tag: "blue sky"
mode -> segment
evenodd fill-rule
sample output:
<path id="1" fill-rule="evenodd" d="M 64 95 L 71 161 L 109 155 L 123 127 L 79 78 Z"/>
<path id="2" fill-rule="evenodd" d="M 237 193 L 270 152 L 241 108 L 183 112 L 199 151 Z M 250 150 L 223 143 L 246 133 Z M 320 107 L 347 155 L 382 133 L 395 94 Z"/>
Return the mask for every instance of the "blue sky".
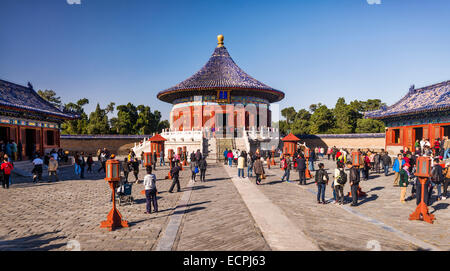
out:
<path id="1" fill-rule="evenodd" d="M 287 97 L 280 103 L 280 107 L 293 106 L 298 109 L 320 102 L 333 108 L 338 97 L 345 97 L 347 102 L 356 99 L 380 98 L 389 105 L 401 98 L 412 83 L 419 87 L 450 79 L 450 0 L 381 0 L 381 4 L 368 4 L 367 0 L 244 1 L 218 0 L 201 1 L 99 0 L 81 0 L 81 4 L 68 5 L 67 0 L 1 0 L 0 47 L 0 78 L 24 85 L 30 80 L 36 89 L 54 89 L 65 103 L 87 97 L 91 103 L 86 108 L 88 112 L 94 109 L 97 102 L 103 107 L 112 100 L 116 105 L 129 103 L 144 104 L 162 112 L 166 119 L 172 106 L 156 99 L 157 93 L 176 84 L 190 76 L 205 64 L 217 44 L 216 35 L 225 35 L 225 44 L 236 63 L 249 74 L 260 81 L 285 92 Z"/>

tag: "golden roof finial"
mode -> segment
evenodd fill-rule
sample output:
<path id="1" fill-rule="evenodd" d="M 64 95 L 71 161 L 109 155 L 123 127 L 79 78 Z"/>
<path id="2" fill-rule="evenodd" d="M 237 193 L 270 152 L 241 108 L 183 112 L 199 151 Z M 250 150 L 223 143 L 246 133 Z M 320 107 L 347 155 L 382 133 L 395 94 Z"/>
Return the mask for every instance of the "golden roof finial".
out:
<path id="1" fill-rule="evenodd" d="M 223 43 L 224 38 L 225 37 L 221 34 L 217 36 L 218 44 L 217 48 L 218 47 L 223 47 L 224 45 L 224 41 Z"/>

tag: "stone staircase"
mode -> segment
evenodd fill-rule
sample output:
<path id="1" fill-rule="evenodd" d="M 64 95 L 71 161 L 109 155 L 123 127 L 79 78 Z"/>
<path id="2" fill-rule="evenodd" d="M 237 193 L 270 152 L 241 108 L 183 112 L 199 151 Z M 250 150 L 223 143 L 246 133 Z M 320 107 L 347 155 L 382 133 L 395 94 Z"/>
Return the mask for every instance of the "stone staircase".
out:
<path id="1" fill-rule="evenodd" d="M 226 138 L 217 138 L 216 141 L 216 156 L 217 161 L 224 161 L 223 152 L 224 154 L 225 149 L 234 149 L 236 148 L 236 144 L 234 139 Z"/>

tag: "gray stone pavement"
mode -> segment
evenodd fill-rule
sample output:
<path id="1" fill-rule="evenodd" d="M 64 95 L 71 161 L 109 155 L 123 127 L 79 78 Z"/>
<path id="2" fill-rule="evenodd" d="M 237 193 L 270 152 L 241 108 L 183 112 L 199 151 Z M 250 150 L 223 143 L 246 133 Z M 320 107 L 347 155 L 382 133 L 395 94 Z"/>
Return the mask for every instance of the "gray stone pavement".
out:
<path id="1" fill-rule="evenodd" d="M 206 175 L 206 182 L 201 182 L 197 181 L 194 186 L 190 201 L 175 247 L 176 250 L 193 250 L 197 251 L 202 250 L 214 251 L 221 250 L 229 251 L 244 250 L 270 250 L 247 208 L 245 204 L 232 182 L 230 177 L 221 165 L 210 165 Z"/>
<path id="2" fill-rule="evenodd" d="M 369 181 L 360 184 L 368 194 L 358 207 L 341 206 L 333 204 L 317 205 L 315 196 L 316 188 L 311 179 L 306 186 L 279 181 L 283 172 L 276 166 L 267 171 L 267 177 L 260 186 L 256 186 L 253 179 L 236 179 L 237 171 L 235 167 L 229 169 L 219 164 L 209 166 L 206 183 L 195 182 L 190 192 L 187 186 L 190 174 L 189 169 L 182 171 L 180 179 L 183 193 L 167 193 L 172 180 L 164 180 L 168 167 L 159 168 L 156 172 L 157 177 L 159 213 L 145 214 L 145 196 L 140 193 L 143 188 L 142 183 L 133 185 L 134 205 L 118 206 L 119 210 L 131 226 L 111 232 L 99 227 L 111 208 L 109 187 L 103 179 L 104 173 L 87 173 L 85 180 L 80 180 L 73 174 L 73 166 L 61 169 L 62 181 L 55 183 L 32 184 L 30 179 L 15 177 L 13 186 L 8 190 L 0 189 L 0 204 L 2 208 L 0 219 L 0 250 L 76 250 L 79 243 L 79 250 L 156 250 L 171 221 L 175 221 L 173 245 L 172 250 L 267 250 L 276 249 L 271 240 L 265 239 L 260 219 L 255 219 L 251 207 L 235 185 L 239 180 L 250 189 L 257 189 L 256 195 L 262 195 L 267 204 L 274 204 L 272 210 L 278 208 L 289 221 L 286 232 L 300 231 L 315 243 L 323 250 L 362 250 L 379 249 L 383 250 L 450 249 L 448 200 L 434 202 L 430 209 L 437 217 L 433 225 L 420 221 L 409 221 L 407 216 L 415 210 L 415 201 L 410 201 L 405 204 L 399 202 L 399 188 L 392 186 L 393 176 L 385 177 L 374 173 Z M 334 162 L 323 160 L 330 173 L 334 171 Z M 291 180 L 298 180 L 297 172 L 291 171 Z M 333 197 L 328 184 L 326 194 L 327 198 Z M 145 175 L 141 167 L 140 179 Z M 260 218 L 265 216 L 265 212 L 259 212 Z M 345 194 L 350 190 L 347 184 Z M 134 177 L 130 175 L 129 179 L 133 181 Z M 270 215 L 269 207 L 266 215 Z M 184 201 L 179 201 L 185 195 Z"/>
<path id="3" fill-rule="evenodd" d="M 312 179 L 308 180 L 308 185 L 302 186 L 297 184 L 298 174 L 295 170 L 291 171 L 291 181 L 295 180 L 295 183 L 280 182 L 283 173 L 277 166 L 268 171 L 268 177 L 258 188 L 289 215 L 304 231 L 308 236 L 317 241 L 323 250 L 360 250 L 373 249 L 373 244 L 379 245 L 380 250 L 402 250 L 433 249 L 450 250 L 450 240 L 449 229 L 450 223 L 448 207 L 448 201 L 434 202 L 429 211 L 434 213 L 437 219 L 433 225 L 420 221 L 409 221 L 408 216 L 416 209 L 415 201 L 409 201 L 405 204 L 399 203 L 400 191 L 398 187 L 392 187 L 393 175 L 386 177 L 382 175 L 372 173 L 369 181 L 361 181 L 362 190 L 368 193 L 368 197 L 360 199 L 360 205 L 352 208 L 348 204 L 341 206 L 331 203 L 326 205 L 316 204 L 316 194 L 317 189 Z M 335 167 L 332 161 L 322 160 L 331 178 Z M 331 181 L 326 190 L 326 198 L 332 198 Z M 348 194 L 350 188 L 347 183 L 343 193 Z"/>
<path id="4" fill-rule="evenodd" d="M 81 180 L 74 175 L 72 166 L 61 170 L 61 182 L 32 184 L 30 179 L 15 177 L 14 183 L 9 190 L 0 189 L 0 204 L 2 211 L 0 218 L 0 250 L 72 250 L 67 245 L 69 241 L 74 240 L 79 243 L 81 250 L 151 250 L 159 237 L 160 232 L 165 226 L 179 198 L 182 193 L 167 193 L 172 180 L 164 180 L 168 167 L 158 168 L 156 172 L 157 178 L 159 213 L 145 214 L 145 196 L 140 193 L 143 188 L 142 183 L 134 184 L 132 193 L 135 200 L 134 205 L 124 205 L 118 207 L 124 219 L 129 222 L 130 227 L 110 232 L 99 227 L 101 221 L 105 220 L 112 205 L 110 201 L 111 190 L 105 181 L 103 173 L 97 174 L 94 167 L 94 173 L 86 173 L 86 179 Z M 187 169 L 181 173 L 181 186 L 183 191 L 187 181 Z M 139 176 L 142 181 L 145 171 L 141 168 Z M 134 182 L 134 177 L 130 173 L 129 180 Z"/>

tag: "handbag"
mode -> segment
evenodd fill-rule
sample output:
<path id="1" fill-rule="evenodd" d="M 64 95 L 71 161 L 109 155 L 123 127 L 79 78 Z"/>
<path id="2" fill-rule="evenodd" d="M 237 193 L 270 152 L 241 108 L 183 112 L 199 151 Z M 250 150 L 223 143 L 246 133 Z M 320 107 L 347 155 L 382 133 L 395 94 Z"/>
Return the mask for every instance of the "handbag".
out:
<path id="1" fill-rule="evenodd" d="M 266 177 L 264 173 L 261 175 L 261 179 L 266 179 Z"/>
<path id="2" fill-rule="evenodd" d="M 194 170 L 194 171 L 196 174 L 199 173 L 199 169 L 197 165 Z"/>

